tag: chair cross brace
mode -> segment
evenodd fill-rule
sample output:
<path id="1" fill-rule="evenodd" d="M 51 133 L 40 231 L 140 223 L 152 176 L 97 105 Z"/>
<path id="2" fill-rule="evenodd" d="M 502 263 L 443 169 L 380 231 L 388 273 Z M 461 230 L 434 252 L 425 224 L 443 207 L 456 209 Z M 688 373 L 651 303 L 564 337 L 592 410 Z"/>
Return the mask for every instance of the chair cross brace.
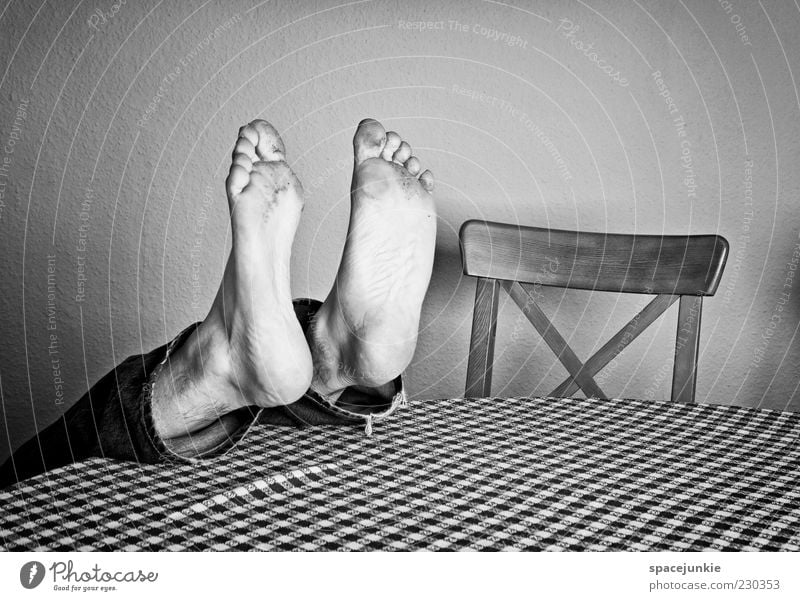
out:
<path id="1" fill-rule="evenodd" d="M 503 280 L 500 284 L 514 301 L 558 358 L 570 374 L 550 395 L 556 397 L 572 396 L 580 388 L 588 397 L 607 398 L 593 377 L 612 360 L 675 302 L 679 299 L 679 295 L 659 294 L 583 364 L 580 359 L 537 304 L 532 293 L 533 285 Z"/>

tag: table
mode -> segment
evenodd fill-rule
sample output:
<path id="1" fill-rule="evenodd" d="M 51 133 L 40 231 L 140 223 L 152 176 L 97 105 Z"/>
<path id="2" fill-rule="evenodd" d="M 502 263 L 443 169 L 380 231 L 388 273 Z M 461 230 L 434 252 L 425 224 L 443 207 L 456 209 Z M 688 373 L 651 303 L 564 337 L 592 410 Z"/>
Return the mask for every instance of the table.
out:
<path id="1" fill-rule="evenodd" d="M 94 459 L 38 476 L 0 494 L 0 544 L 4 550 L 414 550 L 418 549 L 533 550 L 800 550 L 800 414 L 720 405 L 688 405 L 636 400 L 521 398 L 418 401 L 376 426 L 372 437 L 366 437 L 362 428 L 349 426 L 294 428 L 260 426 L 229 455 L 196 465 L 141 465 Z"/>

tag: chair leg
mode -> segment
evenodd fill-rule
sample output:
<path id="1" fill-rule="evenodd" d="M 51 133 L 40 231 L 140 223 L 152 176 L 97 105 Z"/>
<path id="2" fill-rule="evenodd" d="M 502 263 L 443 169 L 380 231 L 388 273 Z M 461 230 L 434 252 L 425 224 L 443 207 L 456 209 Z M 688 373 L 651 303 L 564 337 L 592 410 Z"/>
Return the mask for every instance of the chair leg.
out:
<path id="1" fill-rule="evenodd" d="M 696 380 L 699 349 L 699 337 L 702 306 L 702 296 L 681 296 L 679 303 L 678 325 L 671 398 L 672 402 L 695 403 Z"/>
<path id="2" fill-rule="evenodd" d="M 465 397 L 480 398 L 490 396 L 491 390 L 492 370 L 500 286 L 497 280 L 482 278 L 478 278 L 477 282 L 472 327 L 465 393 Z"/>

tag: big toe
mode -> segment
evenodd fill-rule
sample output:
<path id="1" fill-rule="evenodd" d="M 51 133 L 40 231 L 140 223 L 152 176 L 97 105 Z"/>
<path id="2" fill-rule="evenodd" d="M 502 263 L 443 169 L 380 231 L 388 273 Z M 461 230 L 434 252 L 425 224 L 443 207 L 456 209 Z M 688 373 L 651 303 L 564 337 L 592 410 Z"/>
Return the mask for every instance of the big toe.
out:
<path id="1" fill-rule="evenodd" d="M 284 143 L 276 129 L 268 122 L 262 119 L 256 119 L 240 129 L 239 135 L 248 139 L 254 145 L 256 153 L 261 160 L 269 162 L 285 160 L 285 147 Z"/>
<path id="2" fill-rule="evenodd" d="M 374 119 L 368 118 L 360 122 L 356 131 L 353 141 L 356 165 L 370 158 L 376 158 L 380 156 L 386 143 L 387 134 L 381 123 Z"/>

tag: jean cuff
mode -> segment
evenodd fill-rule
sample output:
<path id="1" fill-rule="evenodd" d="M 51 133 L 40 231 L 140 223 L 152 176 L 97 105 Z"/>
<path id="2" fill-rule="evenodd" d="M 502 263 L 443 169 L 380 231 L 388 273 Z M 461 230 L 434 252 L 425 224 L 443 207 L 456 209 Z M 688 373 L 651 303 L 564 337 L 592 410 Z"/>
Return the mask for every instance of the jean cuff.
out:
<path id="1" fill-rule="evenodd" d="M 200 323 L 196 323 L 184 330 L 167 345 L 163 358 L 150 374 L 145 384 L 140 409 L 139 422 L 159 460 L 165 462 L 190 463 L 223 455 L 231 451 L 257 424 L 302 427 L 321 425 L 363 424 L 366 435 L 372 436 L 375 424 L 389 417 L 398 409 L 406 407 L 408 403 L 402 375 L 382 386 L 372 388 L 358 386 L 348 387 L 334 403 L 310 389 L 297 401 L 289 405 L 271 408 L 245 407 L 226 414 L 204 428 L 185 436 L 163 439 L 156 433 L 152 413 L 153 384 L 171 356 L 186 340 Z M 304 331 L 321 303 L 312 299 L 296 299 L 293 304 Z"/>

